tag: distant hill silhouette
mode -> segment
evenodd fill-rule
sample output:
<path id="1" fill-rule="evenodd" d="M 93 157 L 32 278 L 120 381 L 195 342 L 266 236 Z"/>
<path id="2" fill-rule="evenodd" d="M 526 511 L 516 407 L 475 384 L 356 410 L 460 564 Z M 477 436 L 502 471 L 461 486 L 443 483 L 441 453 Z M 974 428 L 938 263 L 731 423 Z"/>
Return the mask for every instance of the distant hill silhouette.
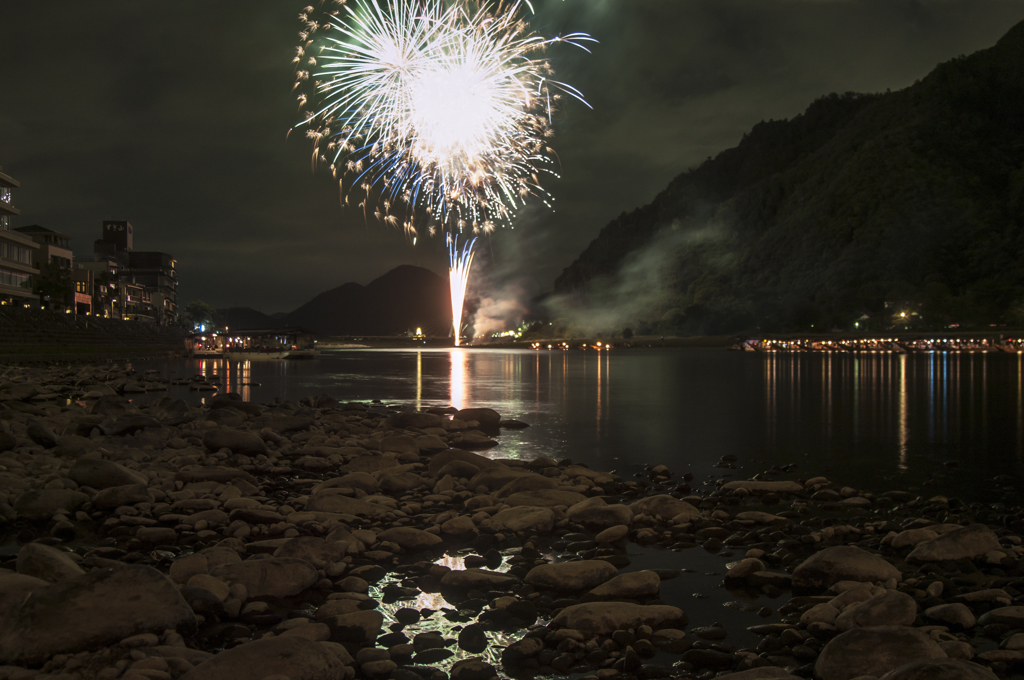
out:
<path id="1" fill-rule="evenodd" d="M 246 330 L 261 330 L 277 328 L 282 325 L 279 321 L 259 311 L 249 307 L 230 307 L 216 310 L 220 322 L 231 330 L 241 331 Z"/>
<path id="2" fill-rule="evenodd" d="M 281 325 L 298 326 L 318 333 L 340 335 L 394 335 L 421 328 L 428 333 L 443 335 L 451 325 L 450 294 L 448 281 L 424 268 L 403 264 L 364 286 L 354 283 L 348 283 L 320 294 L 307 303 L 277 321 Z"/>
<path id="3" fill-rule="evenodd" d="M 883 326 L 901 311 L 924 325 L 1024 322 L 1024 23 L 1014 26 L 994 47 L 944 63 L 915 85 L 892 93 L 827 95 L 792 120 L 760 122 L 733 148 L 676 177 L 650 204 L 615 218 L 555 282 L 556 313 L 567 327 L 601 326 L 618 331 L 629 325 L 639 332 L 686 333 L 851 328 L 855 319 Z"/>

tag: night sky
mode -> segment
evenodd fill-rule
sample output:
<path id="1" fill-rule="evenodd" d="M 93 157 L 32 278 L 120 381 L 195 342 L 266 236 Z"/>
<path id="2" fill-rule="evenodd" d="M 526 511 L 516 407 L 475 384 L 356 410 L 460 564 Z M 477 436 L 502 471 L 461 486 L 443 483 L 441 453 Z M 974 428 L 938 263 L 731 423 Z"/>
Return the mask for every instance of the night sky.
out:
<path id="1" fill-rule="evenodd" d="M 337 186 L 326 171 L 311 171 L 309 143 L 300 135 L 285 136 L 298 117 L 291 89 L 299 13 L 308 1 L 274 0 L 103 0 L 95 1 L 4 0 L 0 5 L 0 167 L 23 184 L 14 199 L 23 214 L 15 226 L 37 224 L 70 234 L 76 254 L 89 255 L 104 219 L 128 219 L 135 227 L 135 249 L 168 251 L 179 260 L 180 304 L 199 298 L 216 306 L 251 306 L 268 313 L 292 310 L 318 293 L 348 281 L 366 283 L 399 264 L 419 264 L 446 276 L 444 240 L 422 238 L 414 248 L 400 231 L 340 207 Z M 530 295 L 549 290 L 553 281 L 611 218 L 648 202 L 676 175 L 737 142 L 757 121 L 793 117 L 816 98 L 830 92 L 877 92 L 909 86 L 940 62 L 990 46 L 1024 15 L 1024 0 L 533 0 L 537 11 L 531 26 L 544 36 L 582 30 L 601 40 L 591 56 L 566 45 L 550 52 L 558 77 L 582 89 L 594 110 L 569 102 L 556 114 L 554 147 L 562 164 L 562 179 L 545 183 L 556 202 L 554 213 L 533 205 L 518 215 L 514 229 L 497 231 L 478 253 L 475 286 L 481 294 L 499 288 Z"/>

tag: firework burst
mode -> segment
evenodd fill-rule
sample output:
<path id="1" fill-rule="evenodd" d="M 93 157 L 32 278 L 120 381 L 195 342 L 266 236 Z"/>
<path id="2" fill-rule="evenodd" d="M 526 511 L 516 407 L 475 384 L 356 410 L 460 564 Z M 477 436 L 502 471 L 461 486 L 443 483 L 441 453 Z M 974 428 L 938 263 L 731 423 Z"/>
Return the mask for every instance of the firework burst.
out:
<path id="1" fill-rule="evenodd" d="M 327 163 L 340 183 L 365 191 L 361 206 L 374 199 L 384 206 L 381 218 L 401 208 L 399 223 L 412 238 L 417 234 L 416 219 L 439 223 L 447 231 L 487 233 L 497 224 L 508 224 L 515 211 L 533 196 L 550 206 L 550 198 L 539 178 L 555 174 L 550 145 L 552 110 L 563 93 L 586 103 L 575 87 L 552 80 L 552 69 L 543 54 L 550 45 L 563 42 L 581 47 L 593 38 L 581 33 L 545 39 L 531 32 L 522 16 L 528 0 L 455 0 L 447 5 L 439 0 L 355 0 L 349 5 L 333 0 L 324 18 L 318 21 L 312 6 L 300 13 L 302 42 L 296 51 L 296 94 L 307 136 L 313 143 L 313 163 Z"/>

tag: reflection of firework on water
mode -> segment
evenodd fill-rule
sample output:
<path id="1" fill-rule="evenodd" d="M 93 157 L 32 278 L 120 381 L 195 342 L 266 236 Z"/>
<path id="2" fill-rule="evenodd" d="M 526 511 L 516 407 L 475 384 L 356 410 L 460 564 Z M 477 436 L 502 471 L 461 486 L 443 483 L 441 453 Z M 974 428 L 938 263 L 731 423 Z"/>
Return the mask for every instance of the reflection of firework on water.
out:
<path id="1" fill-rule="evenodd" d="M 539 180 L 544 173 L 554 174 L 551 147 L 551 110 L 562 92 L 584 101 L 577 89 L 551 79 L 551 66 L 541 53 L 557 41 L 576 45 L 592 39 L 582 33 L 549 39 L 531 33 L 521 15 L 528 0 L 457 0 L 448 6 L 437 0 L 354 0 L 353 5 L 329 9 L 323 21 L 315 20 L 310 6 L 299 15 L 303 25 L 296 57 L 296 90 L 307 136 L 314 142 L 314 162 L 328 163 L 336 177 L 365 193 L 361 207 L 415 237 L 414 212 L 420 211 L 454 231 L 490 232 L 496 224 L 506 223 L 529 196 L 550 202 Z M 380 210 L 366 206 L 373 191 L 380 193 Z M 402 218 L 392 214 L 401 207 Z"/>
<path id="2" fill-rule="evenodd" d="M 454 343 L 456 347 L 460 344 L 462 313 L 469 273 L 473 257 L 472 251 L 476 238 L 471 239 L 460 249 L 458 245 L 458 236 L 449 234 L 448 241 L 450 260 L 450 281 L 451 301 L 453 317 Z"/>

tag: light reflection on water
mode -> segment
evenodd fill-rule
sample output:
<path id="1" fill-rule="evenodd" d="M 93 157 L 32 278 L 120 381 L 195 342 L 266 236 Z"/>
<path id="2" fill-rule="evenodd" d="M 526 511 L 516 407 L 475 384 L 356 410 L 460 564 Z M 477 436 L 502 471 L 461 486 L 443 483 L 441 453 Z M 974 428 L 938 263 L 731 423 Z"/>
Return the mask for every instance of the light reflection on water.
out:
<path id="1" fill-rule="evenodd" d="M 422 618 L 416 623 L 405 626 L 402 631 L 411 641 L 418 633 L 437 632 L 447 639 L 457 639 L 460 629 L 476 620 L 459 623 L 452 622 L 444 617 L 444 611 L 453 612 L 457 610 L 439 593 L 421 593 L 414 599 L 384 602 L 384 588 L 389 585 L 400 585 L 401 580 L 390 575 L 379 583 L 371 585 L 368 594 L 380 603 L 377 608 L 384 616 L 386 627 L 397 622 L 396 612 L 401 608 L 428 609 L 435 611 L 428 617 Z M 465 658 L 480 657 L 495 666 L 500 666 L 500 655 L 504 648 L 521 637 L 521 633 L 489 629 L 486 633 L 489 643 L 484 653 L 476 654 L 461 650 L 457 644 L 448 648 L 455 654 L 441 662 L 429 664 L 450 672 L 452 665 Z M 455 570 L 465 570 L 465 554 L 446 554 L 433 563 Z M 512 567 L 506 559 L 502 564 L 491 571 L 505 573 Z"/>
<path id="2" fill-rule="evenodd" d="M 737 455 L 742 472 L 757 472 L 769 465 L 798 462 L 802 474 L 825 474 L 846 485 L 876 490 L 919 484 L 934 474 L 951 473 L 939 481 L 935 491 L 983 498 L 987 478 L 1003 473 L 1018 474 L 1024 454 L 1024 369 L 1021 355 L 968 353 L 898 354 L 782 354 L 736 353 L 717 350 L 650 350 L 572 351 L 488 350 L 463 347 L 457 349 L 351 350 L 328 352 L 314 361 L 225 362 L 204 360 L 162 362 L 170 379 L 199 373 L 222 381 L 224 389 L 262 403 L 328 393 L 342 401 L 378 399 L 392 405 L 486 407 L 533 425 L 523 431 L 505 431 L 492 455 L 530 459 L 541 455 L 582 461 L 594 468 L 629 473 L 645 465 L 663 463 L 676 472 L 691 470 L 700 479 L 721 471 L 711 467 L 725 454 Z M 172 388 L 170 395 L 196 400 L 201 396 L 184 388 Z M 961 464 L 954 474 L 943 465 L 947 460 Z"/>

